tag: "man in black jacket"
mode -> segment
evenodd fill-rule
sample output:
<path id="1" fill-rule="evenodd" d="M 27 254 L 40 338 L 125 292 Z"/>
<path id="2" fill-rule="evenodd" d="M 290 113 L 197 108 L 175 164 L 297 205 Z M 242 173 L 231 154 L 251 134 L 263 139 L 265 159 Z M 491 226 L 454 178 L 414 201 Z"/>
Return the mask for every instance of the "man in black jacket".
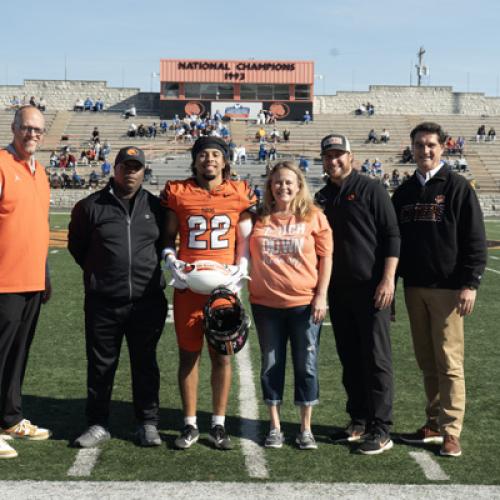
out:
<path id="1" fill-rule="evenodd" d="M 480 280 L 485 268 L 487 252 L 483 217 L 476 194 L 466 179 L 453 171 L 442 160 L 446 135 L 437 123 L 424 122 L 411 131 L 412 147 L 417 169 L 413 176 L 395 191 L 393 198 L 401 233 L 401 258 L 397 274 L 404 279 L 405 300 L 409 316 L 416 360 L 423 374 L 427 402 L 426 409 L 426 424 L 414 433 L 400 436 L 403 441 L 413 444 L 442 444 L 440 454 L 446 456 L 459 456 L 462 452 L 459 439 L 463 423 L 465 404 L 463 317 L 472 313 Z"/>
<path id="2" fill-rule="evenodd" d="M 389 308 L 394 294 L 394 278 L 398 260 L 400 240 L 396 217 L 388 195 L 381 183 L 353 170 L 353 157 L 348 139 L 341 134 L 331 134 L 321 140 L 321 152 L 324 169 L 328 177 L 327 185 L 317 193 L 316 200 L 323 208 L 333 230 L 334 246 L 334 259 L 329 291 L 329 308 L 339 357 L 343 367 L 343 382 L 347 395 L 347 409 L 352 421 L 339 437 L 343 441 L 363 441 L 358 449 L 360 453 L 372 455 L 381 453 L 393 447 L 390 435 L 392 420 L 393 386 L 391 348 L 389 332 L 390 316 Z"/>
<path id="3" fill-rule="evenodd" d="M 156 446 L 162 443 L 157 428 L 159 417 L 159 370 L 156 358 L 156 347 L 163 329 L 167 311 L 167 304 L 163 291 L 165 285 L 160 266 L 160 244 L 164 210 L 160 205 L 159 199 L 141 187 L 144 176 L 145 162 L 144 151 L 129 146 L 120 150 L 115 161 L 114 176 L 105 188 L 78 202 L 73 210 L 69 227 L 68 247 L 75 260 L 83 270 L 85 290 L 85 326 L 88 373 L 87 417 L 89 427 L 75 442 L 76 446 L 86 448 L 95 446 L 109 439 L 108 420 L 113 381 L 118 364 L 122 340 L 125 335 L 129 347 L 135 416 L 139 424 L 136 435 L 138 444 L 142 446 Z"/>

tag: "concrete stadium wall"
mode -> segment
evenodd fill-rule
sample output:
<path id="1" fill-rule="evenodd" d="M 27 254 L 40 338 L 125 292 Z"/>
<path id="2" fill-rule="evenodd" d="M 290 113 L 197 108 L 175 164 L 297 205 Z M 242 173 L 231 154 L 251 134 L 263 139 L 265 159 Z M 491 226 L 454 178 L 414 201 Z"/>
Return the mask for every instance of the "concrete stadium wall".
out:
<path id="1" fill-rule="evenodd" d="M 500 115 L 500 97 L 488 97 L 481 93 L 469 93 L 453 92 L 452 87 L 444 86 L 425 86 L 421 87 L 373 85 L 369 87 L 369 91 L 340 91 L 331 96 L 315 96 L 313 114 L 345 114 L 352 113 L 362 103 L 371 102 L 375 107 L 375 112 L 381 114 L 403 114 L 410 115 L 431 114 L 440 115 L 455 114 L 479 116 L 484 115 Z"/>
<path id="2" fill-rule="evenodd" d="M 122 111 L 134 103 L 139 111 L 148 112 L 157 112 L 159 104 L 159 93 L 149 92 L 141 92 L 139 88 L 122 88 L 108 87 L 106 81 L 68 80 L 25 80 L 22 85 L 0 85 L 0 108 L 9 108 L 12 97 L 16 96 L 21 99 L 25 96 L 27 104 L 31 96 L 35 96 L 37 103 L 42 96 L 47 101 L 47 110 L 72 110 L 76 100 L 80 98 L 85 100 L 88 96 L 94 101 L 99 98 L 103 99 L 106 109 Z"/>
<path id="3" fill-rule="evenodd" d="M 500 115 L 500 97 L 486 97 L 483 93 L 466 93 L 454 92 L 451 86 L 425 86 L 421 87 L 373 85 L 366 91 L 340 91 L 330 96 L 314 96 L 314 114 L 350 114 L 362 103 L 371 102 L 374 106 L 377 114 L 405 114 L 410 115 L 433 114 L 439 115 L 458 114 L 477 116 L 484 115 Z M 94 100 L 100 97 L 104 100 L 106 109 L 122 111 L 134 103 L 139 111 L 159 114 L 159 94 L 155 92 L 142 92 L 137 88 L 124 88 L 108 87 L 106 81 L 68 80 L 25 80 L 22 85 L 0 85 L 0 107 L 7 108 L 13 96 L 26 97 L 27 102 L 32 95 L 38 100 L 42 97 L 46 98 L 48 110 L 70 110 L 78 98 L 90 97 Z"/>
<path id="4" fill-rule="evenodd" d="M 51 192 L 51 208 L 58 210 L 71 210 L 74 205 L 81 199 L 87 196 L 93 192 L 93 190 L 83 189 L 70 190 L 54 189 Z M 500 194 L 496 193 L 478 193 L 479 201 L 485 217 L 500 217 Z M 155 188 L 152 186 L 147 186 L 147 189 L 158 196 L 161 186 Z"/>

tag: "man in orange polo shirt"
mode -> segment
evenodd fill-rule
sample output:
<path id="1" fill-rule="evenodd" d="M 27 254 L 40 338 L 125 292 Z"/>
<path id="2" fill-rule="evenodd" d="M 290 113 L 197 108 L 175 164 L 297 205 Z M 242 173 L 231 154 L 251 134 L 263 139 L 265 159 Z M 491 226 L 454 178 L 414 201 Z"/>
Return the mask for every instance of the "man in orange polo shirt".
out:
<path id="1" fill-rule="evenodd" d="M 24 106 L 16 112 L 11 128 L 14 135 L 12 143 L 5 149 L 0 150 L 0 458 L 14 458 L 18 453 L 5 441 L 14 439 L 47 440 L 51 432 L 34 425 L 24 417 L 22 411 L 21 390 L 29 350 L 34 334 L 40 310 L 40 305 L 49 299 L 51 288 L 46 266 L 49 238 L 48 212 L 50 199 L 48 182 L 44 169 L 33 157 L 45 131 L 45 121 L 41 112 L 32 106 Z"/>

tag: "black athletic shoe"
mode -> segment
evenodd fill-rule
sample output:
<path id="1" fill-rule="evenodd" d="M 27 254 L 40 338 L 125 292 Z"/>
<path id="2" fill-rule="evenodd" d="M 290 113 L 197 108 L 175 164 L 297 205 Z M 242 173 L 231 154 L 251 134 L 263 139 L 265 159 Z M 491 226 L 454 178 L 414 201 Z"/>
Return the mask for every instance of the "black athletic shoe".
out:
<path id="1" fill-rule="evenodd" d="M 208 439 L 213 445 L 216 449 L 225 450 L 229 450 L 233 447 L 229 436 L 226 432 L 224 426 L 220 425 L 216 425 L 211 428 L 208 435 Z"/>
<path id="2" fill-rule="evenodd" d="M 376 431 L 371 433 L 364 439 L 363 443 L 359 446 L 358 450 L 361 454 L 370 455 L 374 455 L 383 453 L 385 451 L 390 450 L 393 446 L 393 442 L 391 439 L 389 434 L 381 433 L 380 431 Z"/>
<path id="3" fill-rule="evenodd" d="M 197 442 L 200 434 L 198 429 L 191 425 L 186 425 L 182 430 L 180 436 L 176 439 L 174 443 L 176 448 L 181 449 L 187 449 Z"/>

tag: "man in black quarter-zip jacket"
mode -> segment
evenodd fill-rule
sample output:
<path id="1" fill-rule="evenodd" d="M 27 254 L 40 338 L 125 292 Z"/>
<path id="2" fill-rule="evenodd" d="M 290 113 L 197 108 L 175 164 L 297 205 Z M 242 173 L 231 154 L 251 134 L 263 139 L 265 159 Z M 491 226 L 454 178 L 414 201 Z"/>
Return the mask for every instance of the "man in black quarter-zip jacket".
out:
<path id="1" fill-rule="evenodd" d="M 392 198 L 401 231 L 401 256 L 397 274 L 403 278 L 406 306 L 408 311 L 416 360 L 422 372 L 427 402 L 425 424 L 414 433 L 400 435 L 402 440 L 410 444 L 441 444 L 440 455 L 453 457 L 460 456 L 462 452 L 460 440 L 465 408 L 464 353 L 464 316 L 472 313 L 478 288 L 486 265 L 487 250 L 483 217 L 476 194 L 466 179 L 450 169 L 441 159 L 443 153 L 446 135 L 437 123 L 425 122 L 418 125 L 411 132 L 412 147 L 417 169 L 413 176 L 397 189 Z"/>
<path id="2" fill-rule="evenodd" d="M 334 249 L 333 267 L 328 294 L 330 313 L 337 349 L 343 370 L 342 380 L 347 394 L 346 410 L 352 420 L 345 430 L 332 438 L 336 441 L 361 442 L 358 451 L 363 454 L 376 455 L 391 449 L 393 444 L 389 434 L 392 424 L 393 382 L 391 348 L 389 331 L 390 319 L 390 307 L 394 294 L 394 280 L 399 254 L 400 239 L 396 216 L 389 197 L 381 183 L 364 175 L 353 169 L 353 156 L 348 138 L 343 135 L 334 133 L 327 136 L 321 141 L 321 154 L 325 172 L 328 176 L 327 185 L 317 193 L 316 200 L 323 208 L 333 231 Z"/>
<path id="3" fill-rule="evenodd" d="M 156 347 L 163 329 L 167 310 L 167 303 L 163 291 L 165 285 L 160 266 L 160 245 L 164 211 L 158 198 L 140 187 L 144 179 L 145 161 L 144 152 L 138 148 L 128 147 L 120 150 L 115 161 L 114 176 L 105 187 L 77 203 L 72 212 L 68 238 L 68 248 L 78 265 L 83 269 L 85 292 L 85 329 L 88 366 L 87 392 L 87 409 L 88 429 L 76 439 L 74 445 L 85 448 L 94 447 L 110 438 L 108 427 L 109 409 L 114 377 L 118 364 L 122 339 L 126 338 L 130 353 L 134 410 L 138 425 L 136 436 L 137 443 L 142 446 L 156 446 L 162 443 L 157 428 L 159 420 L 159 370 L 156 358 Z"/>

